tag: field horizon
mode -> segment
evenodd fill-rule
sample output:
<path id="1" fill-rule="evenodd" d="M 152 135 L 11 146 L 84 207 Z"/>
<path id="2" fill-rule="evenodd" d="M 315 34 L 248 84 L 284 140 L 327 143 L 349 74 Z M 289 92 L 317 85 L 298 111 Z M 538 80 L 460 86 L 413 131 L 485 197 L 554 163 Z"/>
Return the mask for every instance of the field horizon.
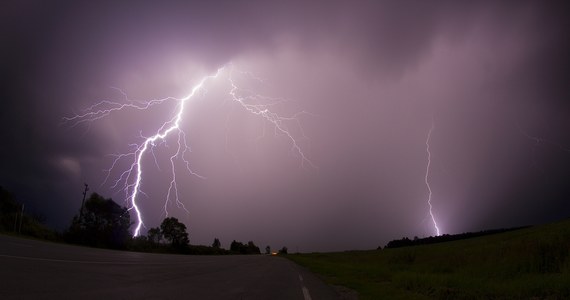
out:
<path id="1" fill-rule="evenodd" d="M 570 297 L 570 218 L 561 221 L 505 232 L 440 243 L 378 250 L 373 250 L 299 254 L 288 255 L 289 259 L 319 275 L 329 284 L 348 288 L 357 292 L 360 299 L 536 299 L 566 299 Z"/>

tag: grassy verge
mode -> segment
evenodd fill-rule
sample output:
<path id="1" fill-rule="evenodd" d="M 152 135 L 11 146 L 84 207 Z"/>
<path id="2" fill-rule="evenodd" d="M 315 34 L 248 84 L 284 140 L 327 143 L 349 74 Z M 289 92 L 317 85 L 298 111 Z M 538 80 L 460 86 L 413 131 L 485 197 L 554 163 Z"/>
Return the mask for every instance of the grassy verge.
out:
<path id="1" fill-rule="evenodd" d="M 452 242 L 438 244 L 392 249 L 335 253 L 320 253 L 288 255 L 288 258 L 322 276 L 327 283 L 345 286 L 357 291 L 360 299 L 565 299 L 570 299 L 570 220 L 499 234 Z"/>

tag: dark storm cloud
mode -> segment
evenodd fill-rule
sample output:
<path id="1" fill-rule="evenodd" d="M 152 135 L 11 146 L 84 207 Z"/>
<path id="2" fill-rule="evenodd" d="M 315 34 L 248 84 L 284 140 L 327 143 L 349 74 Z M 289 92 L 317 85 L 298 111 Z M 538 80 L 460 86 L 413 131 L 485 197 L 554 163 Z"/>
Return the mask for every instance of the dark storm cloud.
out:
<path id="1" fill-rule="evenodd" d="M 541 222 L 569 216 L 564 208 L 570 193 L 563 183 L 568 174 L 568 153 L 557 146 L 570 148 L 568 91 L 569 65 L 568 10 L 562 1 L 480 1 L 475 3 L 386 1 L 324 1 L 273 3 L 267 1 L 173 2 L 159 4 L 141 1 L 106 4 L 94 2 L 47 3 L 38 1 L 2 4 L 2 105 L 0 123 L 2 130 L 0 182 L 35 209 L 46 214 L 50 223 L 64 227 L 76 210 L 83 182 L 99 185 L 110 160 L 104 155 L 124 151 L 125 141 L 136 142 L 139 126 L 152 128 L 152 117 L 143 122 L 123 116 L 101 121 L 89 128 L 61 126 L 61 119 L 105 98 L 117 99 L 108 86 L 122 87 L 136 100 L 186 94 L 188 84 L 231 60 L 252 68 L 272 82 L 272 93 L 299 100 L 299 106 L 317 115 L 301 120 L 311 141 L 310 157 L 319 167 L 318 175 L 298 169 L 284 156 L 240 153 L 246 171 L 226 169 L 233 161 L 194 146 L 197 166 L 209 174 L 209 181 L 192 185 L 186 192 L 192 216 L 184 220 L 197 227 L 192 235 L 198 242 L 207 243 L 216 236 L 226 239 L 254 239 L 262 243 L 282 243 L 305 250 L 332 250 L 373 247 L 393 237 L 434 233 L 426 217 L 425 138 L 433 114 L 437 123 L 432 146 L 434 163 L 431 177 L 436 213 L 447 233 Z M 206 145 L 218 145 L 204 133 L 194 133 Z M 520 131 L 547 139 L 537 145 Z M 161 178 L 156 180 L 148 193 L 159 195 Z M 215 131 L 217 124 L 206 118 L 202 121 Z M 107 187 L 98 187 L 104 195 L 114 195 Z M 213 222 L 214 216 L 222 216 L 227 222 Z M 269 142 L 268 153 L 280 148 Z M 161 216 L 157 213 L 150 218 L 157 222 Z"/>

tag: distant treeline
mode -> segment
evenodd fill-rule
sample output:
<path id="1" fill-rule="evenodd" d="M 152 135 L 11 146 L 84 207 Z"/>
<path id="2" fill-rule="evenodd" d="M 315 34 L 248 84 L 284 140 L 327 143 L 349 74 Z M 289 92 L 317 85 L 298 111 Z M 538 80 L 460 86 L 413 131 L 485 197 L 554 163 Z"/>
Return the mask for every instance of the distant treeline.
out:
<path id="1" fill-rule="evenodd" d="M 222 248 L 219 239 L 215 238 L 211 246 L 201 245 L 191 245 L 186 225 L 173 217 L 165 218 L 158 227 L 150 228 L 146 235 L 132 236 L 131 226 L 133 226 L 128 209 L 119 205 L 111 199 L 107 199 L 96 193 L 92 193 L 84 202 L 78 212 L 73 218 L 69 227 L 65 229 L 63 233 L 59 233 L 44 225 L 45 218 L 40 215 L 31 215 L 26 212 L 23 204 L 16 201 L 12 194 L 0 186 L 0 233 L 24 235 L 42 239 L 101 248 L 105 248 L 146 252 L 204 255 L 247 254 L 261 254 L 260 248 L 252 241 L 245 243 L 233 240 L 229 250 Z M 267 245 L 264 252 L 269 255 L 271 248 Z M 280 253 L 285 254 L 287 248 L 283 247 Z"/>
<path id="2" fill-rule="evenodd" d="M 486 230 L 475 232 L 469 232 L 457 234 L 445 234 L 438 236 L 433 236 L 422 238 L 415 237 L 412 239 L 405 237 L 401 239 L 389 241 L 384 248 L 395 248 L 413 246 L 431 244 L 454 241 L 459 240 L 471 238 L 500 233 L 517 230 L 530 227 L 528 226 L 523 226 L 519 227 L 498 229 Z M 382 249 L 379 246 L 378 249 Z"/>
<path id="3" fill-rule="evenodd" d="M 237 254 L 237 253 L 242 254 L 259 254 L 261 253 L 259 247 L 256 246 L 253 241 L 250 241 L 246 244 L 233 240 L 230 246 L 230 251 Z"/>
<path id="4" fill-rule="evenodd" d="M 111 199 L 106 199 L 96 193 L 92 193 L 78 213 L 73 219 L 71 225 L 63 235 L 67 242 L 95 247 L 132 250 L 133 251 L 164 253 L 171 253 L 201 255 L 252 254 L 261 254 L 260 249 L 251 241 L 245 244 L 234 240 L 231 244 L 230 250 L 222 249 L 219 239 L 215 238 L 211 246 L 199 245 L 191 245 L 187 227 L 176 218 L 170 217 L 165 218 L 160 225 L 149 229 L 146 235 L 132 236 L 130 228 L 134 223 L 130 221 L 130 215 L 127 208 L 120 206 Z"/>

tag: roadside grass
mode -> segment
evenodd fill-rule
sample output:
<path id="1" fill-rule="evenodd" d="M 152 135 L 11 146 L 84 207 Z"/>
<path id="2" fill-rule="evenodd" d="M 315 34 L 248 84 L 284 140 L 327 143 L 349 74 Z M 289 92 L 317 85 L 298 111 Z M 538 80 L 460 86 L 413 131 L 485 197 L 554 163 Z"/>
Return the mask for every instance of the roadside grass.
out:
<path id="1" fill-rule="evenodd" d="M 345 286 L 358 292 L 360 299 L 570 299 L 570 219 L 560 222 L 492 235 L 444 243 L 391 249 L 334 253 L 293 254 L 286 257 L 320 275 L 328 284 Z"/>

